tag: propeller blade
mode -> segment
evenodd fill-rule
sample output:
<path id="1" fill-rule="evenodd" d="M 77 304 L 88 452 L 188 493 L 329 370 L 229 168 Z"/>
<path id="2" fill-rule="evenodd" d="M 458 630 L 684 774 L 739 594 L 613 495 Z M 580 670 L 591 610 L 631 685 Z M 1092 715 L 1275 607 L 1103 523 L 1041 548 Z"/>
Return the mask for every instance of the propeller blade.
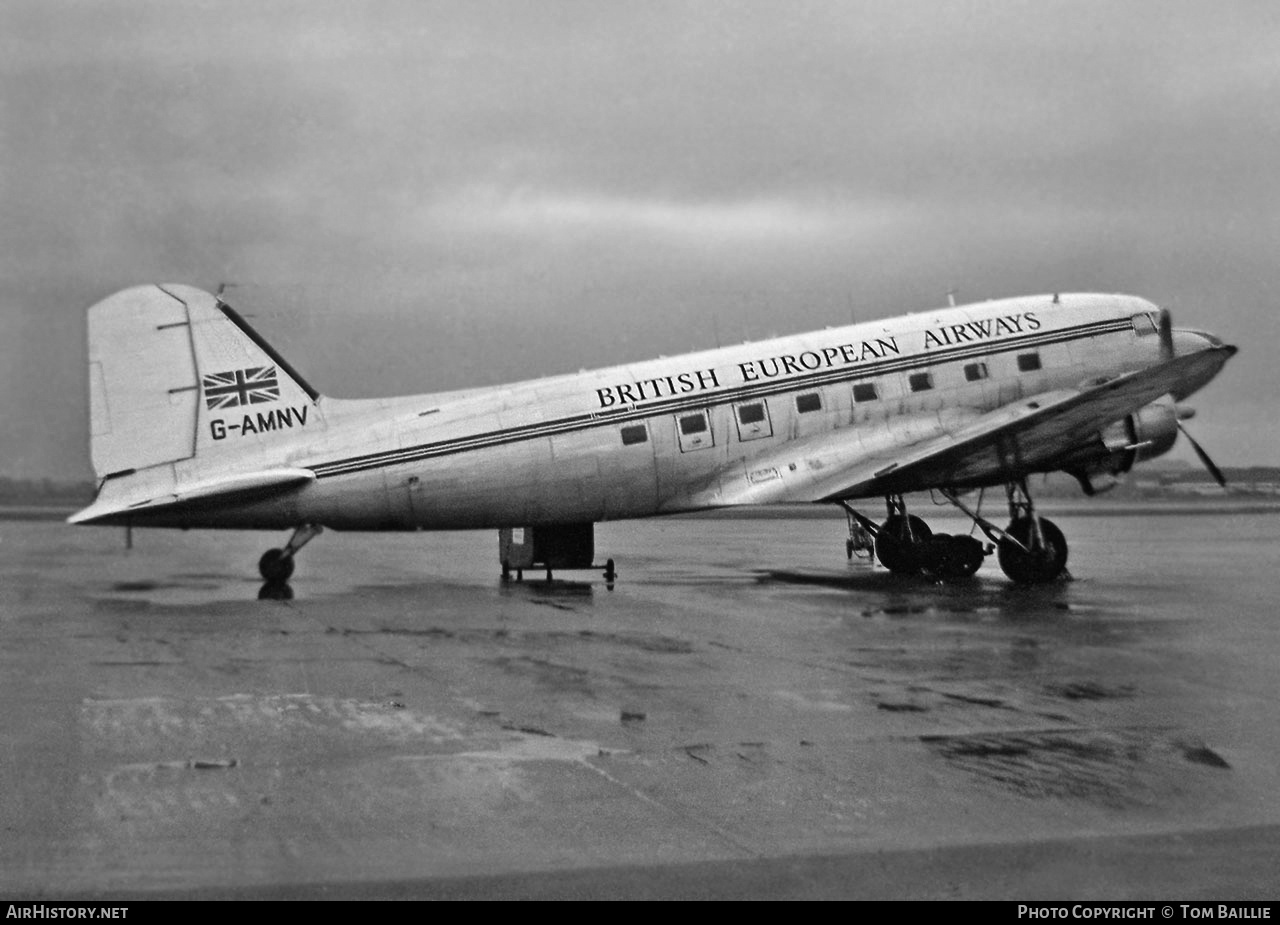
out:
<path id="1" fill-rule="evenodd" d="M 1179 429 L 1189 442 L 1191 446 L 1206 469 L 1222 488 L 1226 488 L 1227 482 L 1220 469 L 1216 466 L 1207 453 L 1179 422 L 1178 425 Z"/>
<path id="2" fill-rule="evenodd" d="M 1168 309 L 1161 309 L 1159 313 L 1158 330 L 1161 354 L 1164 359 L 1171 359 L 1174 355 L 1171 314 Z"/>

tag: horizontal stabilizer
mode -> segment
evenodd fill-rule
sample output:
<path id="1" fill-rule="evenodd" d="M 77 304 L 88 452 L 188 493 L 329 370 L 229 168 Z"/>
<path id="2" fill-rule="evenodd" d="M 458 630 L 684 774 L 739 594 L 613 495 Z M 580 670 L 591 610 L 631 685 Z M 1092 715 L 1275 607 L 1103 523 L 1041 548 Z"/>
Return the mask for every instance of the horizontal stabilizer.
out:
<path id="1" fill-rule="evenodd" d="M 106 480 L 94 504 L 68 518 L 68 523 L 75 524 L 122 522 L 135 512 L 156 510 L 192 502 L 235 498 L 243 495 L 297 486 L 315 479 L 315 473 L 308 469 L 294 468 L 275 468 L 260 471 L 228 475 L 214 479 L 176 486 L 160 492 L 148 490 L 152 486 L 145 480 L 129 475 Z"/>

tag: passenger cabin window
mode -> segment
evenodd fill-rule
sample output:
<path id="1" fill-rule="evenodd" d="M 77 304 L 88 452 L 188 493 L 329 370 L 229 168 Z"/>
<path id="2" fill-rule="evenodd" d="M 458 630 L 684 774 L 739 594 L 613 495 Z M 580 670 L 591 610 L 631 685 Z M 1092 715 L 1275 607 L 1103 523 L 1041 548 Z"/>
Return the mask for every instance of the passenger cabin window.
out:
<path id="1" fill-rule="evenodd" d="M 1019 371 L 1026 372 L 1035 371 L 1042 368 L 1041 360 L 1038 353 L 1018 354 L 1017 361 Z"/>
<path id="2" fill-rule="evenodd" d="M 707 432 L 708 426 L 704 413 L 697 413 L 680 417 L 680 429 L 682 434 L 687 436 Z"/>
<path id="3" fill-rule="evenodd" d="M 708 411 L 704 410 L 696 412 L 677 415 L 677 432 L 679 445 L 682 452 L 687 452 L 707 448 L 714 446 L 714 440 L 711 432 Z"/>
<path id="4" fill-rule="evenodd" d="M 739 439 L 745 441 L 773 436 L 765 400 L 746 403 L 736 406 L 735 412 L 738 426 Z"/>
<path id="5" fill-rule="evenodd" d="M 621 428 L 621 436 L 623 445 L 633 445 L 647 442 L 648 438 L 647 427 L 643 424 L 625 426 Z"/>
<path id="6" fill-rule="evenodd" d="M 917 392 L 929 390 L 933 388 L 933 383 L 931 374 L 927 372 L 922 372 L 909 375 L 909 387 L 912 392 Z"/>
<path id="7" fill-rule="evenodd" d="M 874 383 L 858 383 L 853 386 L 853 397 L 855 402 L 865 402 L 877 400 L 878 396 L 877 388 Z"/>
<path id="8" fill-rule="evenodd" d="M 808 393 L 797 396 L 796 401 L 796 405 L 798 413 L 806 413 L 820 411 L 822 407 L 821 396 L 817 393 Z"/>
<path id="9" fill-rule="evenodd" d="M 1142 313 L 1132 316 L 1131 321 L 1133 329 L 1138 336 L 1146 336 L 1155 334 L 1157 330 L 1156 324 L 1150 314 L 1146 313 Z"/>
<path id="10" fill-rule="evenodd" d="M 966 380 L 972 382 L 982 380 L 988 378 L 988 370 L 986 364 L 982 362 L 976 362 L 965 365 L 964 369 Z"/>

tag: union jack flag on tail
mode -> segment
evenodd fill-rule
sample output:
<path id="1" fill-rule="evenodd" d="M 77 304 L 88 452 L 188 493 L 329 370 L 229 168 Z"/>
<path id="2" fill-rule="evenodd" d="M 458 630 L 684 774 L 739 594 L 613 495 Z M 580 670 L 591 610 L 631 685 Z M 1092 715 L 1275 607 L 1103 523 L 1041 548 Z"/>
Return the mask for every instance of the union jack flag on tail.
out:
<path id="1" fill-rule="evenodd" d="M 245 405 L 277 401 L 281 398 L 275 365 L 210 374 L 203 377 L 203 389 L 208 409 L 225 409 Z"/>

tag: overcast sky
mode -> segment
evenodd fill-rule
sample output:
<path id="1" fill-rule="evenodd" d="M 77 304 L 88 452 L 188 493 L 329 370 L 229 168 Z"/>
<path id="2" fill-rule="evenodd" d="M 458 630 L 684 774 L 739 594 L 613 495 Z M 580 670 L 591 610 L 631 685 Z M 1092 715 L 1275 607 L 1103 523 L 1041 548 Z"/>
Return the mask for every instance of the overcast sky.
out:
<path id="1" fill-rule="evenodd" d="M 1243 349 L 1217 380 L 1195 399 L 1194 433 L 1222 464 L 1280 463 L 1276 355 L 1280 331 L 1280 4 L 1272 2 L 708 2 L 181 2 L 4 0 L 0 23 L 0 475 L 89 478 L 84 308 L 120 288 L 142 282 L 236 283 L 227 296 L 320 391 L 344 398 L 443 390 L 562 372 L 936 307 L 953 288 L 962 300 L 1070 290 L 1134 292 L 1173 309 L 1176 324 L 1213 330 Z"/>

